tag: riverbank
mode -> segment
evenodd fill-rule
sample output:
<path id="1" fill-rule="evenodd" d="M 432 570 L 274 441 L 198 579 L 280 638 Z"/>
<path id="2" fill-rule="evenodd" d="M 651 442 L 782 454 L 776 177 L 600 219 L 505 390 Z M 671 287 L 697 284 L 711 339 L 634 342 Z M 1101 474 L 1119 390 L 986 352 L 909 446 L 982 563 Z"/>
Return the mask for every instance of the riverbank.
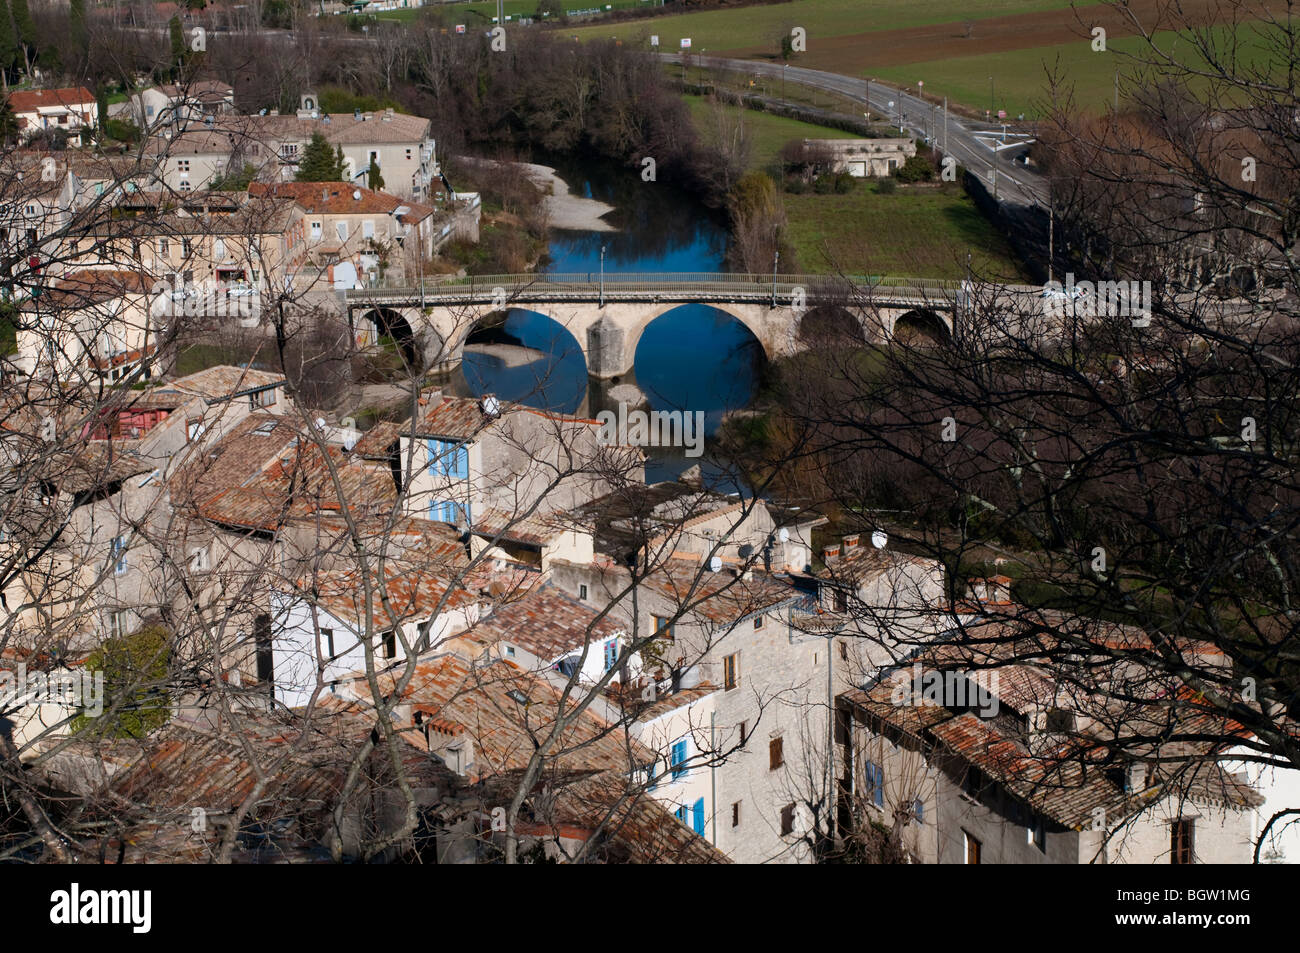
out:
<path id="1" fill-rule="evenodd" d="M 606 203 L 574 194 L 568 183 L 562 179 L 554 168 L 536 163 L 516 163 L 547 196 L 544 202 L 549 228 L 562 230 L 608 232 L 617 230 L 602 218 L 614 211 L 615 207 Z"/>

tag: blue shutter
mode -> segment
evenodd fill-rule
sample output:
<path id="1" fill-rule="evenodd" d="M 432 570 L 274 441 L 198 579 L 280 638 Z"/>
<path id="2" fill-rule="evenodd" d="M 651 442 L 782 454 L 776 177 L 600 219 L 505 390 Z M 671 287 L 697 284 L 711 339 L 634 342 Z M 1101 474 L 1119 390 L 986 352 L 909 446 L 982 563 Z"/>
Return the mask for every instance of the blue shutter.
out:
<path id="1" fill-rule="evenodd" d="M 918 823 L 923 823 L 924 817 L 924 806 L 921 799 L 918 798 L 914 800 L 913 810 L 915 818 Z"/>
<path id="2" fill-rule="evenodd" d="M 439 452 L 439 442 L 430 438 L 427 442 L 427 448 L 429 460 L 429 474 L 438 476 L 442 465 Z"/>
<path id="3" fill-rule="evenodd" d="M 608 671 L 614 667 L 617 661 L 619 652 L 617 639 L 611 639 L 604 644 L 604 653 L 605 671 Z"/>
<path id="4" fill-rule="evenodd" d="M 675 816 L 684 823 L 686 822 L 687 807 L 683 804 L 674 812 Z"/>
<path id="5" fill-rule="evenodd" d="M 869 789 L 872 801 L 876 807 L 883 807 L 883 770 L 881 766 L 872 762 L 866 762 L 866 782 Z"/>
<path id="6" fill-rule="evenodd" d="M 462 445 L 456 447 L 452 453 L 449 472 L 453 477 L 464 478 L 468 477 L 468 447 Z"/>
<path id="7" fill-rule="evenodd" d="M 703 837 L 705 829 L 704 800 L 701 798 L 694 803 L 692 810 L 693 820 L 693 827 L 695 832 Z"/>
<path id="8" fill-rule="evenodd" d="M 675 780 L 687 773 L 687 768 L 682 766 L 687 759 L 687 743 L 685 739 L 681 739 L 673 744 L 671 750 L 670 765 L 672 769 L 671 776 Z"/>

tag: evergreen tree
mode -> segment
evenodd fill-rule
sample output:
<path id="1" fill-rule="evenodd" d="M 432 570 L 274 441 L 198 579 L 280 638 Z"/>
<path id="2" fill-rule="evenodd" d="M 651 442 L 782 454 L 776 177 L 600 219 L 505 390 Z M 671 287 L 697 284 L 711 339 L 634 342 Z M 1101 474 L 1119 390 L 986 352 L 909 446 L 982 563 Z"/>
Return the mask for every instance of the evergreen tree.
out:
<path id="1" fill-rule="evenodd" d="M 339 181 L 342 176 L 342 162 L 341 149 L 337 152 L 329 146 L 328 142 L 320 132 L 316 132 L 309 143 L 304 149 L 298 165 L 296 181 Z"/>
<path id="2" fill-rule="evenodd" d="M 32 60 L 31 55 L 36 47 L 36 28 L 28 7 L 27 0 L 12 0 L 11 8 L 16 37 L 18 52 L 15 59 L 21 59 L 24 70 L 30 73 Z"/>
<path id="3" fill-rule="evenodd" d="M 372 160 L 369 169 L 367 183 L 368 188 L 375 190 L 382 190 L 385 184 L 382 175 L 380 167 L 376 160 Z"/>
<path id="4" fill-rule="evenodd" d="M 179 69 L 185 62 L 187 50 L 182 25 L 178 15 L 174 15 L 170 20 L 168 25 L 170 41 L 171 56 L 174 69 Z"/>
<path id="5" fill-rule="evenodd" d="M 84 57 L 88 57 L 90 44 L 86 10 L 85 0 L 71 0 L 70 15 L 70 33 L 75 49 Z"/>
<path id="6" fill-rule="evenodd" d="M 18 43 L 8 0 L 0 0 L 0 80 L 6 90 L 10 71 L 15 67 L 18 56 Z"/>

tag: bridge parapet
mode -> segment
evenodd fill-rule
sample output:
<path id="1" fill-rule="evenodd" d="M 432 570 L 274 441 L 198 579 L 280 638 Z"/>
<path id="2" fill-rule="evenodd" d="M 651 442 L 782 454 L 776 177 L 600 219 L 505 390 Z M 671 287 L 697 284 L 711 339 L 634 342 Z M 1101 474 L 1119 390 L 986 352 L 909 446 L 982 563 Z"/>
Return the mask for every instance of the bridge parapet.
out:
<path id="1" fill-rule="evenodd" d="M 459 304 L 496 304 L 503 308 L 519 302 L 612 300 L 617 301 L 674 301 L 707 303 L 711 301 L 771 301 L 788 307 L 801 297 L 808 302 L 828 301 L 861 302 L 880 300 L 917 306 L 949 307 L 962 293 L 964 282 L 879 276 L 765 275 L 735 273 L 620 273 L 601 276 L 589 273 L 542 274 L 473 276 L 445 281 L 426 281 L 422 287 L 368 288 L 345 293 L 349 306 L 380 305 L 404 305 L 443 306 Z"/>

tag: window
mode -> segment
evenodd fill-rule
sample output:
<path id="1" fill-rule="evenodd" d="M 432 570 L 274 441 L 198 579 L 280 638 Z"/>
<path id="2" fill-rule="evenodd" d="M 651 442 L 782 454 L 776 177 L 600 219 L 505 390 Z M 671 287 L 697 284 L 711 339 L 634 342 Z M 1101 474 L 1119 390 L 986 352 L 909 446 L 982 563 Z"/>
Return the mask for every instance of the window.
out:
<path id="1" fill-rule="evenodd" d="M 193 550 L 190 555 L 190 571 L 195 573 L 206 572 L 209 568 L 208 548 L 204 547 L 200 547 Z"/>
<path id="2" fill-rule="evenodd" d="M 878 808 L 883 808 L 884 779 L 882 766 L 874 762 L 867 761 L 864 768 L 866 792 L 872 804 Z"/>
<path id="3" fill-rule="evenodd" d="M 674 814 L 682 823 L 687 823 L 687 807 L 683 804 L 677 808 Z"/>
<path id="4" fill-rule="evenodd" d="M 781 825 L 781 836 L 792 834 L 794 830 L 794 822 L 795 806 L 793 802 L 782 808 L 780 821 Z"/>
<path id="5" fill-rule="evenodd" d="M 738 658 L 738 652 L 724 657 L 723 661 L 724 673 L 724 686 L 725 690 L 732 690 L 738 687 L 739 681 Z"/>
<path id="6" fill-rule="evenodd" d="M 776 770 L 780 768 L 784 765 L 783 747 L 783 737 L 777 737 L 770 740 L 769 745 L 769 770 Z"/>
<path id="7" fill-rule="evenodd" d="M 260 683 L 267 686 L 273 691 L 274 673 L 274 663 L 271 616 L 263 614 L 257 616 L 254 621 L 254 638 L 256 654 L 256 660 L 257 678 Z"/>
<path id="8" fill-rule="evenodd" d="M 192 419 L 187 422 L 187 441 L 192 442 L 201 437 L 205 429 L 205 423 L 200 419 Z"/>
<path id="9" fill-rule="evenodd" d="M 274 405 L 277 401 L 276 388 L 272 387 L 264 390 L 261 390 L 249 395 L 250 410 L 256 410 L 260 408 Z"/>
<path id="10" fill-rule="evenodd" d="M 427 441 L 430 474 L 437 476 L 449 476 L 455 478 L 468 478 L 468 446 L 451 441 L 431 439 Z"/>
<path id="11" fill-rule="evenodd" d="M 965 864 L 979 864 L 981 861 L 981 842 L 964 831 L 963 835 L 965 850 Z"/>
<path id="12" fill-rule="evenodd" d="M 311 238 L 318 240 L 322 237 L 322 223 L 318 221 L 310 222 L 311 234 Z"/>
<path id="13" fill-rule="evenodd" d="M 668 639 L 673 639 L 673 626 L 669 617 L 652 616 L 652 631 L 656 637 Z"/>
<path id="14" fill-rule="evenodd" d="M 1171 822 L 1171 864 L 1194 864 L 1194 820 L 1190 818 L 1184 818 Z"/>
<path id="15" fill-rule="evenodd" d="M 1037 847 L 1040 851 L 1045 852 L 1045 829 L 1044 822 L 1042 817 L 1031 812 L 1027 819 L 1027 843 Z"/>
<path id="16" fill-rule="evenodd" d="M 843 612 L 847 611 L 847 594 L 844 590 L 836 589 L 833 593 L 833 601 L 834 611 L 839 612 Z"/>
<path id="17" fill-rule="evenodd" d="M 742 747 L 747 743 L 748 737 L 748 726 L 747 721 L 741 721 L 739 724 L 739 738 L 740 746 Z"/>
<path id="18" fill-rule="evenodd" d="M 847 661 L 849 656 L 848 653 L 848 646 L 847 642 L 841 640 L 839 643 L 840 659 Z"/>
<path id="19" fill-rule="evenodd" d="M 1046 716 L 1046 728 L 1047 732 L 1064 733 L 1071 733 L 1074 729 L 1074 717 L 1072 713 L 1058 708 L 1048 709 Z"/>
<path id="20" fill-rule="evenodd" d="M 754 617 L 753 628 L 756 630 L 763 628 L 763 623 L 764 617 L 761 615 Z"/>
<path id="21" fill-rule="evenodd" d="M 695 833 L 701 836 L 705 834 L 705 821 L 704 802 L 702 797 L 695 801 L 692 807 L 692 826 Z"/>
<path id="22" fill-rule="evenodd" d="M 411 161 L 413 157 L 413 150 L 410 148 L 405 148 L 405 158 L 407 161 Z"/>
<path id="23" fill-rule="evenodd" d="M 125 536 L 118 536 L 113 539 L 111 547 L 112 558 L 115 574 L 120 574 L 125 572 L 127 568 L 126 546 L 127 542 Z"/>
<path id="24" fill-rule="evenodd" d="M 735 828 L 740 826 L 741 812 L 741 801 L 736 801 L 731 806 L 731 826 Z"/>
<path id="25" fill-rule="evenodd" d="M 362 224 L 362 234 L 364 239 L 373 239 L 375 235 L 375 228 L 373 220 L 364 220 Z"/>
<path id="26" fill-rule="evenodd" d="M 688 757 L 687 746 L 688 742 L 685 737 L 673 743 L 670 752 L 670 760 L 671 776 L 674 781 L 686 775 L 690 769 L 685 764 Z"/>
<path id="27" fill-rule="evenodd" d="M 334 639 L 334 631 L 330 628 L 321 628 L 320 631 L 321 642 L 324 660 L 329 661 L 335 658 L 336 654 Z"/>
<path id="28" fill-rule="evenodd" d="M 188 179 L 183 179 L 179 180 L 178 191 L 185 192 L 191 191 L 192 187 Z"/>
<path id="29" fill-rule="evenodd" d="M 346 221 L 336 222 L 336 233 L 340 242 L 346 242 L 348 235 L 348 225 Z"/>
<path id="30" fill-rule="evenodd" d="M 177 167 L 179 172 L 186 174 L 190 171 L 190 161 L 187 159 L 177 159 Z"/>
<path id="31" fill-rule="evenodd" d="M 130 632 L 130 615 L 129 610 L 121 610 L 110 613 L 110 630 L 113 637 L 118 639 L 125 638 Z"/>
<path id="32" fill-rule="evenodd" d="M 182 252 L 183 258 L 188 259 L 193 256 L 193 243 L 191 239 L 182 239 Z"/>
<path id="33" fill-rule="evenodd" d="M 396 658 L 397 650 L 396 630 L 390 630 L 382 634 L 383 653 L 383 657 L 387 659 L 392 659 Z"/>
<path id="34" fill-rule="evenodd" d="M 918 824 L 922 824 L 924 821 L 924 806 L 923 802 L 919 797 L 913 800 L 913 816 Z"/>
<path id="35" fill-rule="evenodd" d="M 610 639 L 604 645 L 604 671 L 608 672 L 616 666 L 619 655 L 619 647 L 617 639 Z"/>
<path id="36" fill-rule="evenodd" d="M 582 583 L 579 587 L 579 599 L 584 601 L 588 599 L 588 586 Z"/>

